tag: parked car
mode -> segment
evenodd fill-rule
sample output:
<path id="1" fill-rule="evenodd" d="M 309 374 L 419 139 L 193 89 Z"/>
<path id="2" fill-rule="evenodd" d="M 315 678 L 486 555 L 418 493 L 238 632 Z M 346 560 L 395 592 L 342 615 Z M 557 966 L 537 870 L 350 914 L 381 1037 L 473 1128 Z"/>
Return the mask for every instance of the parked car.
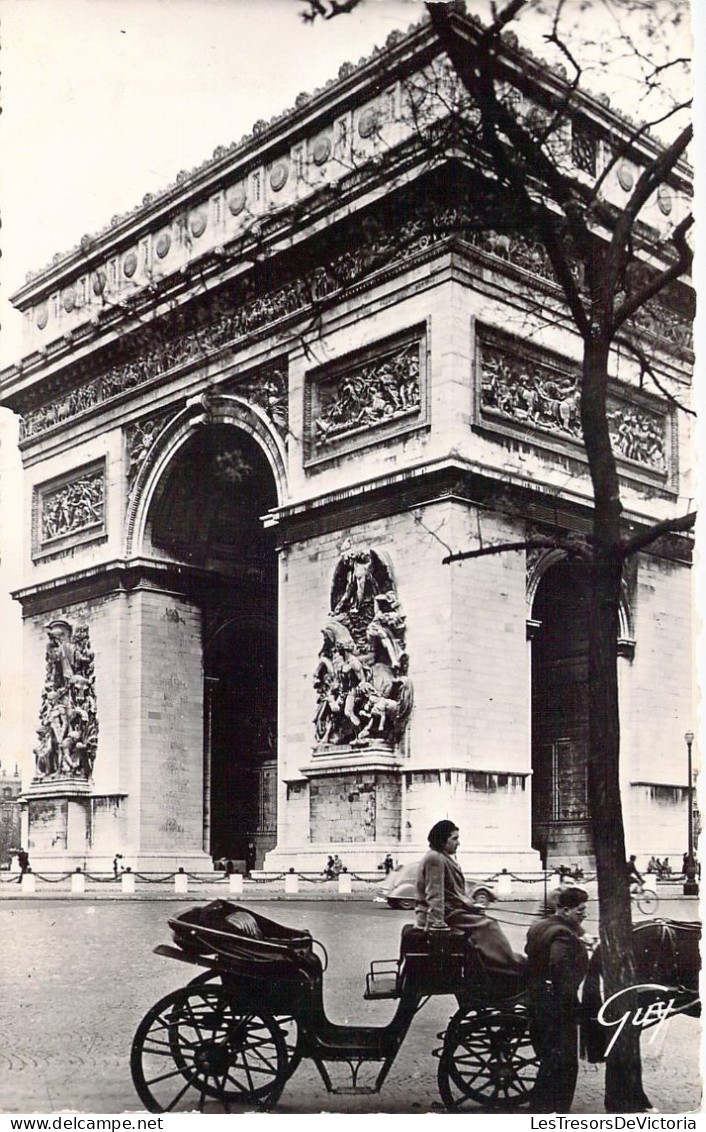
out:
<path id="1" fill-rule="evenodd" d="M 415 862 L 407 865 L 398 865 L 377 888 L 376 902 L 386 902 L 390 908 L 410 910 L 414 908 L 417 874 L 419 863 Z M 497 898 L 490 882 L 478 882 L 466 877 L 466 893 L 476 904 L 486 907 Z"/>

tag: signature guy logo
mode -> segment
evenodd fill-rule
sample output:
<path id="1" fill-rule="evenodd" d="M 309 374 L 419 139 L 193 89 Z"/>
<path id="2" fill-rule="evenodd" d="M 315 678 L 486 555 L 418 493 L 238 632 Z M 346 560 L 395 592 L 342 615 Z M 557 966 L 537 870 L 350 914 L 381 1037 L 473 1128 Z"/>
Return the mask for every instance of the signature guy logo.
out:
<path id="1" fill-rule="evenodd" d="M 668 1018 L 692 1007 L 700 1000 L 697 994 L 685 1002 L 681 995 L 678 1004 L 674 997 L 669 997 L 670 988 L 660 984 L 647 983 L 621 989 L 604 1001 L 597 1015 L 598 1022 L 605 1027 L 616 1028 L 606 1049 L 605 1054 L 606 1059 L 627 1023 L 642 1029 L 654 1026 L 655 1031 L 650 1041 L 654 1041 L 661 1027 Z M 661 996 L 658 1000 L 632 1010 L 626 1009 L 620 1017 L 607 1017 L 615 1012 L 610 1007 L 622 1008 L 621 998 L 637 991 L 658 992 Z"/>

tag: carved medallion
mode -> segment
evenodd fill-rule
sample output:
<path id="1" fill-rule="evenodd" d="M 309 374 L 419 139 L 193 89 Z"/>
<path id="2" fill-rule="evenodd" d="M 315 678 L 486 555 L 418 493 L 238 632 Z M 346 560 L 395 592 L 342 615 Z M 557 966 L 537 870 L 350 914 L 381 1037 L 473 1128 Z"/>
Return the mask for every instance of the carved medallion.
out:
<path id="1" fill-rule="evenodd" d="M 205 210 L 200 209 L 192 212 L 189 218 L 189 227 L 192 234 L 195 238 L 198 238 L 205 232 L 207 224 L 207 216 Z"/>
<path id="2" fill-rule="evenodd" d="M 48 307 L 46 303 L 43 303 L 37 308 L 35 316 L 37 328 L 42 330 L 48 325 Z"/>
<path id="3" fill-rule="evenodd" d="M 245 206 L 246 200 L 246 190 L 241 184 L 231 191 L 228 197 L 228 206 L 232 215 L 237 215 L 241 213 Z"/>
<path id="4" fill-rule="evenodd" d="M 287 182 L 289 174 L 288 164 L 282 161 L 275 164 L 270 173 L 270 186 L 275 193 L 281 190 Z"/>
<path id="5" fill-rule="evenodd" d="M 631 190 L 634 184 L 634 173 L 630 165 L 624 162 L 619 165 L 617 173 L 619 183 L 622 189 L 627 192 Z"/>
<path id="6" fill-rule="evenodd" d="M 131 278 L 137 270 L 138 260 L 136 252 L 130 250 L 126 255 L 123 261 L 123 273 L 127 278 Z"/>
<path id="7" fill-rule="evenodd" d="M 672 195 L 669 187 L 665 184 L 661 184 L 657 191 L 657 200 L 658 206 L 663 215 L 668 216 L 672 210 Z"/>
<path id="8" fill-rule="evenodd" d="M 157 256 L 161 259 L 165 258 L 169 251 L 171 246 L 171 235 L 169 231 L 165 230 L 158 235 L 155 244 L 155 251 Z"/>
<path id="9" fill-rule="evenodd" d="M 365 139 L 369 138 L 375 134 L 378 128 L 378 115 L 374 109 L 368 108 L 362 112 L 358 121 L 358 132 L 360 137 Z"/>
<path id="10" fill-rule="evenodd" d="M 324 165 L 329 159 L 331 152 L 331 139 L 327 136 L 322 136 L 315 141 L 312 148 L 312 160 L 318 166 Z"/>

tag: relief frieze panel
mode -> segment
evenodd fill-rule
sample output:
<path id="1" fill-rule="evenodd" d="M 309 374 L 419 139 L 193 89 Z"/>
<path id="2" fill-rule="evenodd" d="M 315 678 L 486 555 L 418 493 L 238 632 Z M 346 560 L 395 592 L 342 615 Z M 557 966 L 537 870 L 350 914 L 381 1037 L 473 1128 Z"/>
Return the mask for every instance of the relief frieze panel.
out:
<path id="1" fill-rule="evenodd" d="M 330 451 L 347 442 L 368 442 L 381 426 L 403 426 L 416 423 L 422 418 L 425 393 L 426 345 L 424 328 L 418 327 L 400 339 L 392 340 L 357 354 L 343 362 L 324 367 L 308 375 L 306 390 L 306 417 L 307 455 L 310 460 L 327 455 Z"/>
<path id="2" fill-rule="evenodd" d="M 542 246 L 518 234 L 478 230 L 476 217 L 465 207 L 448 207 L 421 200 L 410 212 L 403 225 L 391 214 L 378 218 L 364 217 L 335 244 L 333 253 L 321 258 L 320 264 L 306 270 L 293 256 L 287 266 L 280 265 L 278 285 L 254 295 L 252 279 L 235 284 L 221 294 L 196 301 L 188 310 L 172 317 L 171 321 L 153 320 L 119 345 L 121 357 L 99 374 L 95 374 L 95 358 L 80 385 L 43 403 L 20 405 L 20 440 L 31 439 L 175 368 L 206 357 L 290 316 L 306 311 L 358 283 L 373 272 L 400 263 L 454 235 L 480 251 L 551 282 L 553 274 Z M 639 329 L 679 347 L 691 344 L 691 324 L 678 310 L 653 303 L 636 317 Z"/>
<path id="3" fill-rule="evenodd" d="M 37 486 L 34 490 L 33 501 L 33 524 L 32 539 L 34 556 L 45 552 L 103 534 L 105 530 L 105 461 L 100 461 L 77 472 Z"/>
<path id="4" fill-rule="evenodd" d="M 498 333 L 480 329 L 478 339 L 480 416 L 482 421 L 498 420 L 583 443 L 580 416 L 579 372 L 571 363 Z M 624 395 L 614 389 L 608 396 L 607 410 L 611 439 L 616 456 L 638 463 L 654 471 L 665 473 L 668 469 L 668 433 L 669 419 L 665 409 L 637 402 L 626 387 Z"/>

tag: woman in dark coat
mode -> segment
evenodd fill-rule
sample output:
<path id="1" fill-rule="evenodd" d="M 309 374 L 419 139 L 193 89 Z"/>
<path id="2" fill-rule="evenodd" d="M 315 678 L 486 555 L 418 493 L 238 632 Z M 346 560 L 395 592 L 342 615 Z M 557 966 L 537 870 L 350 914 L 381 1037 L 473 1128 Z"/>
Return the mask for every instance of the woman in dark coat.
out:
<path id="1" fill-rule="evenodd" d="M 464 874 L 454 858 L 460 842 L 459 830 L 451 820 L 441 820 L 434 825 L 428 835 L 429 849 L 420 863 L 417 878 L 415 909 L 417 927 L 433 931 L 460 930 L 468 933 L 491 967 L 520 972 L 524 966 L 524 958 L 513 951 L 509 941 L 497 923 L 486 916 L 485 911 L 466 895 Z"/>
<path id="2" fill-rule="evenodd" d="M 545 1113 L 570 1113 L 572 1105 L 578 1071 L 578 990 L 588 970 L 589 957 L 583 937 L 582 921 L 585 917 L 588 897 L 586 891 L 578 887 L 569 887 L 558 892 L 556 912 L 538 921 L 529 928 L 526 942 L 528 987 L 531 1017 L 530 1030 L 534 1046 L 541 1063 L 531 1102 L 531 1111 Z"/>

